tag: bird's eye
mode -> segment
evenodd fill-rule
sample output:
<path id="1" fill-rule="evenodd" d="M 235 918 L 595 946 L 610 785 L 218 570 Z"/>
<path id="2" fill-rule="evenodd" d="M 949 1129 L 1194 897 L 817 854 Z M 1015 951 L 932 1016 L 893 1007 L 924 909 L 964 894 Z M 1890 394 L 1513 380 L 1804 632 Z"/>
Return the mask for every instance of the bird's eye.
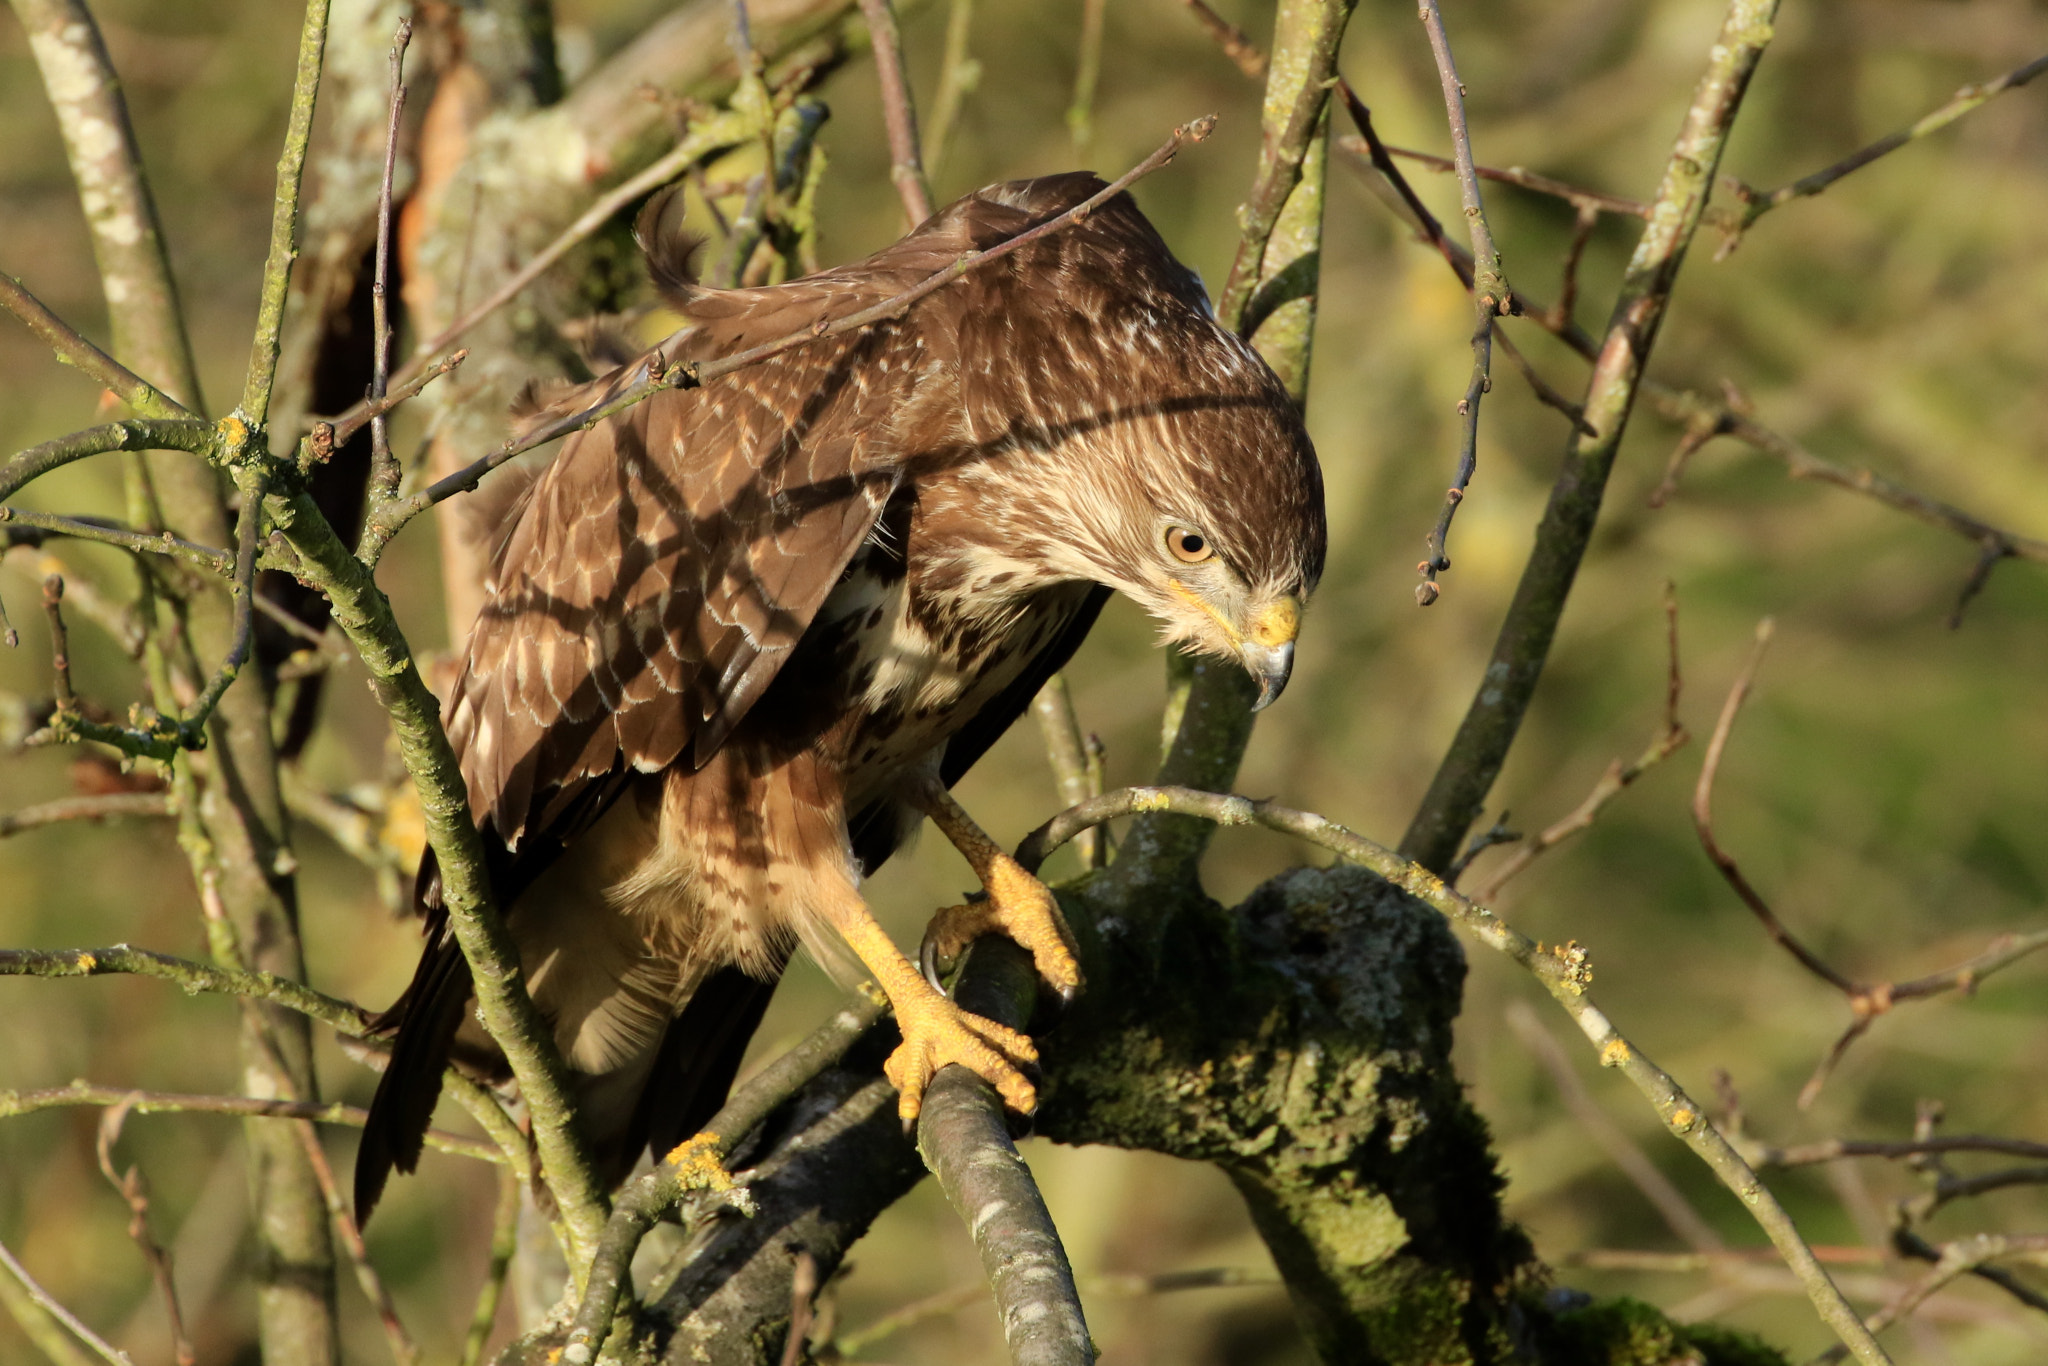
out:
<path id="1" fill-rule="evenodd" d="M 1206 535 L 1198 530 L 1182 526 L 1169 527 L 1166 533 L 1166 545 L 1174 557 L 1183 563 L 1196 564 L 1210 559 L 1214 553 L 1213 547 Z"/>

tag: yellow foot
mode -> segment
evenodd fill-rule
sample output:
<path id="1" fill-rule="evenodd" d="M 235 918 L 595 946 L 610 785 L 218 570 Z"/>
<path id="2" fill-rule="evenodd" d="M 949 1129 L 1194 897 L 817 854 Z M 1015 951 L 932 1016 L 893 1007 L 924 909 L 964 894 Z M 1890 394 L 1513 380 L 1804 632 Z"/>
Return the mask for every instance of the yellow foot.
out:
<path id="1" fill-rule="evenodd" d="M 927 929 L 920 958 L 926 977 L 935 983 L 940 962 L 955 960 L 975 938 L 991 933 L 1002 933 L 1032 953 L 1038 976 L 1065 1001 L 1071 1001 L 1083 983 L 1072 934 L 1050 890 L 1008 856 L 999 856 L 986 876 L 987 899 L 938 911 Z"/>
<path id="2" fill-rule="evenodd" d="M 1008 1108 L 1028 1115 L 1036 1108 L 1035 1088 L 1022 1069 L 1037 1063 L 1036 1048 L 1027 1036 L 965 1010 L 920 982 L 894 1003 L 904 1041 L 885 1063 L 885 1074 L 899 1092 L 899 1114 L 907 1128 L 919 1115 L 925 1090 L 938 1069 L 957 1062 L 993 1085 Z"/>

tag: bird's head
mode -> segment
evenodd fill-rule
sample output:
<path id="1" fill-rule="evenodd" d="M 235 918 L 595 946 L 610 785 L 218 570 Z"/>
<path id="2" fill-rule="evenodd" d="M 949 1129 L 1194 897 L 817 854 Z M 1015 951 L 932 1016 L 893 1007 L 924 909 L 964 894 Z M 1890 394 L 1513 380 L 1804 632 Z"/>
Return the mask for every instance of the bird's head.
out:
<path id="1" fill-rule="evenodd" d="M 958 426 L 956 449 L 996 456 L 967 471 L 958 515 L 990 559 L 985 584 L 1091 580 L 1131 597 L 1160 623 L 1167 641 L 1241 664 L 1257 683 L 1259 709 L 1276 699 L 1288 681 L 1304 610 L 1324 566 L 1326 527 L 1321 471 L 1296 403 L 1256 350 L 1217 320 L 1198 276 L 1179 262 L 1127 194 L 1008 258 L 1008 266 L 932 297 L 944 352 L 955 361 L 958 389 L 940 389 Z M 988 234 L 1015 232 L 1103 188 L 1095 176 L 1080 173 L 991 187 L 947 210 L 964 222 L 986 217 Z"/>
<path id="2" fill-rule="evenodd" d="M 1112 584 L 1152 614 L 1170 642 L 1242 665 L 1259 688 L 1255 711 L 1275 701 L 1289 680 L 1303 614 L 1323 566 L 1326 534 L 1321 481 L 1314 454 L 1290 404 L 1274 411 L 1221 413 L 1235 439 L 1225 446 L 1182 440 L 1154 450 L 1136 472 L 1143 492 L 1123 500 L 1112 540 L 1118 571 Z M 1203 437 L 1219 436 L 1214 421 L 1194 425 Z"/>

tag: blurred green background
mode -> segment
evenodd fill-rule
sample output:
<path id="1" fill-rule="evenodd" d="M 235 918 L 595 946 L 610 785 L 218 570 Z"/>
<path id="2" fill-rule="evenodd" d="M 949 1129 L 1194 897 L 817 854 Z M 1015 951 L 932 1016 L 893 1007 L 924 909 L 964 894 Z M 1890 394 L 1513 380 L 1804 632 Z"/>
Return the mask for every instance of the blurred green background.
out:
<path id="1" fill-rule="evenodd" d="M 1851 976 L 1900 979 L 1960 961 L 2001 931 L 2042 927 L 2048 903 L 2048 572 L 2006 563 L 1953 632 L 1946 620 L 1977 549 L 1851 494 L 1790 481 L 1779 464 L 1724 440 L 1702 451 L 1668 507 L 1647 506 L 1678 432 L 1639 411 L 1546 678 L 1490 807 L 1534 831 L 1575 806 L 1611 760 L 1640 752 L 1663 707 L 1663 582 L 1677 588 L 1691 745 L 1508 888 L 1500 908 L 1531 935 L 1590 946 L 1604 1008 L 1698 1096 L 1726 1068 L 1757 1135 L 1906 1137 L 1918 1099 L 1943 1101 L 1949 1130 L 2048 1139 L 2048 957 L 1879 1021 L 1807 1112 L 1794 1100 L 1847 1009 L 1770 945 L 1699 852 L 1686 810 L 1707 732 L 1761 616 L 1779 629 L 1716 793 L 1720 836 L 1797 932 Z M 1651 371 L 1707 393 L 1733 382 L 1767 425 L 2022 532 L 2048 536 L 2048 91 L 2044 82 L 1765 219 L 1725 262 L 1709 229 L 1687 265 Z M 1411 242 L 1340 160 L 1333 167 L 1310 420 L 1328 474 L 1332 554 L 1287 699 L 1263 718 L 1239 785 L 1397 841 L 1473 691 L 1563 448 L 1567 426 L 1501 361 L 1484 411 L 1478 479 L 1456 525 L 1442 602 L 1414 607 L 1415 564 L 1452 464 L 1471 313 L 1442 261 Z M 935 181 L 942 200 L 989 181 L 1089 165 L 1114 175 L 1192 115 L 1221 112 L 1218 135 L 1136 191 L 1173 246 L 1214 285 L 1226 273 L 1257 143 L 1257 92 L 1174 0 L 1109 0 L 1092 143 L 1076 148 L 1067 127 L 1081 4 L 979 4 L 971 36 L 982 71 Z M 1800 1358 L 1830 1340 L 1781 1271 L 1630 1275 L 1573 1266 L 1582 1253 L 1682 1246 L 1594 1141 L 1509 1021 L 1529 1011 L 1601 1107 L 1734 1247 L 1762 1246 L 1753 1224 L 1512 966 L 1476 951 L 1459 1041 L 1461 1070 L 1498 1140 L 1511 1207 L 1566 1284 L 1754 1328 Z M 245 0 L 99 0 L 165 222 L 209 394 L 239 389 L 289 85 L 297 8 Z M 1481 161 L 1647 198 L 1722 14 L 1713 0 L 1486 0 L 1447 7 Z M 2023 0 L 1825 0 L 1785 6 L 1723 169 L 1761 187 L 1785 183 L 1917 118 L 1956 90 L 2048 51 L 2048 6 Z M 220 1093 L 238 1087 L 234 1008 L 145 981 L 0 981 L 0 1089 L 97 1083 Z M 61 1299 L 145 1363 L 169 1360 L 160 1309 L 92 1152 L 96 1112 L 71 1109 L 0 1121 L 0 1236 Z M 41 829 L 0 842 L 0 945 L 54 947 L 126 942 L 203 957 L 196 898 L 167 827 Z M 1222 1176 L 1156 1157 L 1031 1143 L 1026 1148 L 1082 1278 L 1270 1264 Z M 238 1125 L 218 1116 L 133 1118 L 118 1154 L 146 1171 L 204 1361 L 252 1352 Z M 74 191 L 22 32 L 0 17 L 0 263 L 70 321 L 104 337 L 104 319 Z M 397 1184 L 368 1241 L 429 1358 L 453 1359 L 484 1262 L 495 1177 L 473 1162 L 429 1154 L 421 1178 Z M 1106 1363 L 1284 1363 L 1306 1359 L 1276 1285 L 1130 1297 L 1097 1283 L 1087 1305 Z M 372 877 L 319 832 L 299 832 L 305 937 L 315 985 L 381 1007 L 410 976 L 417 934 L 381 908 Z M 980 1278 L 967 1236 L 930 1183 L 885 1216 L 829 1296 L 846 1327 Z M 1112 785 L 1150 777 L 1164 672 L 1145 620 L 1119 600 L 1069 672 L 1083 724 L 1103 737 Z M 822 255 L 858 258 L 899 229 L 868 62 L 830 77 Z M 1391 144 L 1448 152 L 1436 79 L 1412 5 L 1361 6 L 1342 61 Z M 2048 1358 L 2048 1319 L 1977 1283 L 1952 1288 L 1889 1342 L 1902 1361 L 1998 1366 Z M 1874 1162 L 1772 1179 L 1815 1243 L 1880 1247 L 1888 1203 L 1918 1187 L 1904 1168 Z M 0 451 L 91 422 L 96 392 L 10 323 L 0 326 Z M 1022 723 L 961 787 L 963 800 L 1008 841 L 1058 805 L 1035 729 Z M 390 776 L 384 728 L 352 664 L 339 672 L 306 776 L 336 792 Z M 1548 303 L 1573 219 L 1566 205 L 1493 184 L 1486 198 L 1511 281 Z M 874 881 L 875 902 L 902 943 L 972 879 L 943 841 L 927 841 Z M 878 1362 L 1000 1362 L 995 1315 L 978 1295 L 873 1347 Z M 0 654 L 0 709 L 49 692 L 35 553 L 12 552 L 0 580 L 23 646 Z M 444 650 L 435 548 L 424 525 L 399 540 L 381 574 L 418 648 Z M 663 12 L 645 0 L 556 0 L 570 78 Z M 1206 879 L 1226 902 L 1310 852 L 1264 833 L 1221 834 Z M 793 970 L 756 1044 L 757 1059 L 801 1036 L 839 997 L 819 972 Z M 2048 1229 L 2048 1200 L 2024 1188 L 1952 1207 L 1931 1233 Z M 138 694 L 134 667 L 81 620 L 71 636 L 80 689 L 117 709 Z M 12 809 L 72 791 L 71 752 L 0 756 L 0 805 Z M 1604 219 L 1585 262 L 1580 318 L 1599 327 L 1638 224 Z M 103 460 L 40 482 L 26 504 L 118 514 L 116 466 Z M 903 31 L 920 98 L 934 91 L 949 5 L 933 0 L 908 12 Z M 1510 332 L 1560 391 L 1581 392 L 1585 367 L 1528 323 Z M 375 1319 L 343 1273 L 350 1360 L 384 1359 Z M 326 1093 L 366 1104 L 373 1077 L 323 1042 Z M 67 573 L 127 592 L 119 556 L 63 546 Z M 1869 1264 L 1844 1270 L 1860 1306 L 1917 1272 Z M 1414 170 L 1422 196 L 1455 223 L 1454 182 Z M 1217 5 L 1265 43 L 1265 5 Z M 0 1361 L 30 1360 L 29 1344 L 0 1318 Z M 344 1169 L 353 1136 L 325 1131 Z"/>

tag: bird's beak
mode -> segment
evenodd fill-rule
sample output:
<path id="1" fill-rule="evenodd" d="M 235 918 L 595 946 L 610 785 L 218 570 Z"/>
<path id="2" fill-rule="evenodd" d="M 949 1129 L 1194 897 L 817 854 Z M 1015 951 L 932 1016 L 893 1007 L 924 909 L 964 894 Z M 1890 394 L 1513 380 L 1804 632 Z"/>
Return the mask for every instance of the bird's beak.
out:
<path id="1" fill-rule="evenodd" d="M 1259 687 L 1258 696 L 1252 708 L 1253 713 L 1260 712 L 1280 696 L 1290 677 L 1295 649 L 1293 641 L 1277 646 L 1264 646 L 1248 641 L 1241 652 L 1244 663 Z"/>
<path id="2" fill-rule="evenodd" d="M 1301 603 L 1290 595 L 1270 603 L 1257 614 L 1240 648 L 1241 659 L 1259 686 L 1259 694 L 1252 709 L 1255 713 L 1264 709 L 1280 696 L 1290 678 L 1301 614 Z"/>

